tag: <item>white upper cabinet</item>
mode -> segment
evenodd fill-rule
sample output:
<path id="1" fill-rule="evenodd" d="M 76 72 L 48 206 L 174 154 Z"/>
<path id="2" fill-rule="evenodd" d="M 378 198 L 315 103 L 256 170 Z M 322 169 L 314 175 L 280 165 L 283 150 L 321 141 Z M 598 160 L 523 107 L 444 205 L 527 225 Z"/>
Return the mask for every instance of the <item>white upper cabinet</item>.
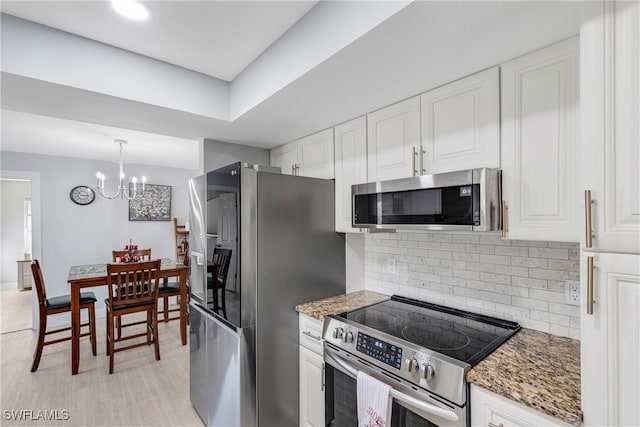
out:
<path id="1" fill-rule="evenodd" d="M 297 141 L 299 153 L 299 163 L 300 167 L 298 175 L 312 177 L 330 179 L 334 179 L 334 138 L 333 129 L 328 129 L 303 138 Z"/>
<path id="2" fill-rule="evenodd" d="M 351 185 L 367 183 L 367 124 L 366 117 L 361 117 L 335 127 L 335 167 L 336 231 L 341 232 L 359 232 L 359 228 L 352 228 L 351 209 Z"/>
<path id="3" fill-rule="evenodd" d="M 409 177 L 420 174 L 418 170 L 418 157 L 420 149 L 420 97 L 417 96 L 371 113 L 367 116 L 368 134 L 367 160 L 368 164 L 367 172 L 369 182 Z"/>
<path id="4" fill-rule="evenodd" d="M 297 174 L 298 160 L 298 147 L 296 142 L 292 142 L 275 148 L 270 151 L 270 165 L 276 167 L 280 167 L 282 174 L 295 175 Z"/>
<path id="5" fill-rule="evenodd" d="M 586 19 L 581 29 L 582 67 L 583 71 L 581 92 L 582 140 L 583 190 L 590 190 L 593 202 L 590 207 L 592 214 L 591 229 L 594 237 L 591 245 L 585 244 L 587 250 L 640 253 L 640 65 L 640 6 L 638 2 L 606 2 L 604 14 L 602 3 L 588 3 L 593 7 L 598 7 L 599 18 Z M 581 242 L 587 240 L 587 223 Z"/>
<path id="6" fill-rule="evenodd" d="M 499 66 L 437 88 L 421 95 L 422 137 L 422 146 L 423 152 L 419 162 L 421 174 L 429 174 L 484 167 L 498 168 L 500 164 L 500 145 Z"/>
<path id="7" fill-rule="evenodd" d="M 537 51 L 504 64 L 501 68 L 501 105 L 502 109 L 501 164 L 503 171 L 503 197 L 506 207 L 507 238 L 514 239 L 565 241 L 580 241 L 582 213 L 578 182 L 579 172 L 579 153 L 577 144 L 579 101 L 579 41 L 577 37 Z"/>
<path id="8" fill-rule="evenodd" d="M 283 174 L 296 175 L 329 179 L 334 179 L 334 152 L 333 129 L 328 129 L 272 149 L 270 153 L 270 165 L 280 167 Z"/>

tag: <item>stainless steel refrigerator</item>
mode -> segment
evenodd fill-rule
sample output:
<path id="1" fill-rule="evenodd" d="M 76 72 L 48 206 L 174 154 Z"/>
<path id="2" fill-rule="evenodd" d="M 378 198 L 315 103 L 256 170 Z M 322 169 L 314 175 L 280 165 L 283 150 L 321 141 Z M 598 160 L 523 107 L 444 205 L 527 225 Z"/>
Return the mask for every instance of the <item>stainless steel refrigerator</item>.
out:
<path id="1" fill-rule="evenodd" d="M 295 305 L 345 292 L 345 277 L 344 236 L 334 232 L 334 181 L 285 175 L 242 163 L 236 163 L 190 180 L 190 232 L 189 236 L 191 263 L 190 344 L 190 391 L 192 404 L 207 426 L 295 426 L 299 423 L 298 318 Z M 211 260 L 215 247 L 231 249 L 232 255 L 226 285 L 219 291 L 216 305 L 207 274 L 207 265 Z M 223 293 L 226 305 L 226 314 L 220 309 Z"/>

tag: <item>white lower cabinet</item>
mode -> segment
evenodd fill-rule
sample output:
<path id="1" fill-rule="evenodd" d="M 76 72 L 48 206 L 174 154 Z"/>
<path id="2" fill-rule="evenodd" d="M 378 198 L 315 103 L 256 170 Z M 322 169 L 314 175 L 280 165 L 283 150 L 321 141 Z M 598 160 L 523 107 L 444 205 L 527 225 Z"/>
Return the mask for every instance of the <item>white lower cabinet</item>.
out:
<path id="1" fill-rule="evenodd" d="M 299 319 L 299 382 L 300 396 L 299 400 L 300 412 L 299 426 L 321 427 L 325 425 L 324 419 L 325 403 L 324 363 L 322 351 L 322 321 L 300 314 Z"/>
<path id="2" fill-rule="evenodd" d="M 581 257 L 583 273 L 581 283 L 581 370 L 582 404 L 585 426 L 640 426 L 640 255 L 611 253 L 594 253 L 584 252 Z M 591 310 L 590 298 L 594 304 Z M 589 290 L 593 289 L 593 299 Z"/>
<path id="3" fill-rule="evenodd" d="M 514 426 L 531 427 L 535 426 L 556 427 L 569 427 L 570 425 L 550 416 L 498 395 L 480 387 L 472 385 L 470 398 L 471 406 L 471 426 L 476 427 L 509 427 Z"/>

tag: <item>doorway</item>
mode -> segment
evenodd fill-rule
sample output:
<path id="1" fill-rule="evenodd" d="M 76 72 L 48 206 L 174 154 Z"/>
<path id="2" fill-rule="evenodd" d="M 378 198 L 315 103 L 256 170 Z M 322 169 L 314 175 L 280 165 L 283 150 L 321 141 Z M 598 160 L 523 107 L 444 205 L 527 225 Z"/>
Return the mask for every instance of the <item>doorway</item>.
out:
<path id="1" fill-rule="evenodd" d="M 39 173 L 1 171 L 0 180 L 0 193 L 1 197 L 0 212 L 1 257 L 0 290 L 0 334 L 8 333 L 32 328 L 37 315 L 34 310 L 37 305 L 35 293 L 31 277 L 30 262 L 31 258 L 39 258 L 41 245 L 40 236 Z"/>

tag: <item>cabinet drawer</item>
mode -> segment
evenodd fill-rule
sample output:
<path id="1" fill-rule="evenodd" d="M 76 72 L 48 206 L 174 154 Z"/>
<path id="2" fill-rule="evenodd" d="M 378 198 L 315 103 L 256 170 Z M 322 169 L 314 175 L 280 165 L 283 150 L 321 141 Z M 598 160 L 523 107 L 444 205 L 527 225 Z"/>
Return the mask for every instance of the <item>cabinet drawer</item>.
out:
<path id="1" fill-rule="evenodd" d="M 300 313 L 299 318 L 299 341 L 300 345 L 322 356 L 323 350 L 322 329 L 323 325 L 322 321 L 310 317 Z"/>

